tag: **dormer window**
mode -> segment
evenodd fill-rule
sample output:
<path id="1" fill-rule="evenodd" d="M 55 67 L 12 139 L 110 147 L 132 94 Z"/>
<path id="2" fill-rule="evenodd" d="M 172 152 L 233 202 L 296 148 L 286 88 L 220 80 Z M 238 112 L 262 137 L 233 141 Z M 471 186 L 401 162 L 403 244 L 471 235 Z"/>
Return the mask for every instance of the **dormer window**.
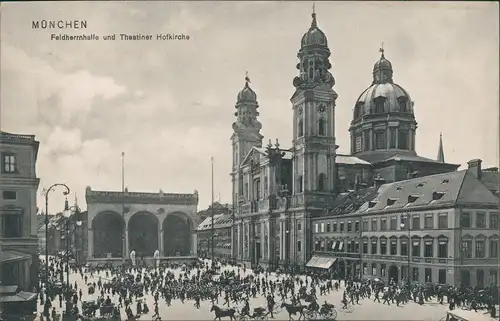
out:
<path id="1" fill-rule="evenodd" d="M 419 183 L 419 185 L 418 183 L 416 187 L 418 188 L 423 187 L 425 183 Z"/>
<path id="2" fill-rule="evenodd" d="M 387 201 L 387 206 L 391 206 L 394 205 L 397 200 L 397 199 L 392 198 L 388 198 Z"/>
<path id="3" fill-rule="evenodd" d="M 325 124 L 325 120 L 322 118 L 320 118 L 318 124 L 318 133 L 320 136 L 324 136 L 326 135 Z"/>
<path id="4" fill-rule="evenodd" d="M 398 186 L 396 189 L 398 191 L 400 191 L 404 188 L 402 186 Z"/>
<path id="5" fill-rule="evenodd" d="M 386 98 L 381 96 L 380 96 L 376 98 L 375 97 L 374 103 L 375 101 L 375 112 L 378 113 L 384 113 L 385 109 L 384 107 Z"/>
<path id="6" fill-rule="evenodd" d="M 368 205 L 369 208 L 373 208 L 377 203 L 379 201 L 370 201 Z"/>
<path id="7" fill-rule="evenodd" d="M 408 203 L 414 203 L 419 197 L 420 196 L 414 195 L 409 195 L 408 198 Z"/>
<path id="8" fill-rule="evenodd" d="M 400 112 L 407 112 L 407 98 L 403 96 L 402 97 L 398 97 L 399 108 Z"/>
<path id="9" fill-rule="evenodd" d="M 448 179 L 444 179 L 442 182 L 442 184 L 448 184 L 449 182 L 449 180 Z"/>
<path id="10" fill-rule="evenodd" d="M 435 200 L 440 200 L 445 194 L 445 192 L 433 192 L 432 199 Z"/>

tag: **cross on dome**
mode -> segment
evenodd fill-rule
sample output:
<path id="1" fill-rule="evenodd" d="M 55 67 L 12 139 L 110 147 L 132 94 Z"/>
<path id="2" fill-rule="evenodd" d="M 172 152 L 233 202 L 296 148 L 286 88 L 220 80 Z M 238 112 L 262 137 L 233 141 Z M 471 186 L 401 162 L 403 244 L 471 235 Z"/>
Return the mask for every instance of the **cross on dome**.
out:
<path id="1" fill-rule="evenodd" d="M 245 84 L 247 87 L 249 83 L 251 83 L 250 79 L 248 75 L 248 71 L 246 71 L 245 82 L 246 82 Z"/>
<path id="2" fill-rule="evenodd" d="M 384 57 L 384 51 L 385 53 L 384 46 L 384 42 L 381 42 L 381 46 L 379 50 L 380 53 L 381 51 L 382 57 Z"/>

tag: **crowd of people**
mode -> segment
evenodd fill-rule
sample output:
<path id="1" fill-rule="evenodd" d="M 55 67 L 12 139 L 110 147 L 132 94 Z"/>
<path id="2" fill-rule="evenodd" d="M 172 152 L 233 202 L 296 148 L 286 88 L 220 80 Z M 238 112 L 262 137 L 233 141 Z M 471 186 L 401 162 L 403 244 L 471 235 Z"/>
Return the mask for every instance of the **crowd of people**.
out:
<path id="1" fill-rule="evenodd" d="M 498 300 L 498 287 L 490 287 L 483 289 L 434 285 L 391 281 L 386 284 L 379 280 L 341 280 L 333 278 L 331 273 L 320 273 L 312 271 L 304 275 L 285 273 L 271 273 L 260 268 L 250 272 L 243 266 L 229 266 L 224 262 L 200 260 L 190 265 L 169 264 L 160 267 L 123 265 L 121 266 L 104 265 L 77 267 L 72 266 L 73 274 L 78 274 L 85 282 L 83 288 L 74 280 L 68 286 L 64 283 L 50 282 L 42 285 L 39 298 L 43 310 L 40 314 L 40 320 L 55 320 L 59 318 L 56 307 L 63 308 L 66 314 L 66 320 L 85 320 L 99 317 L 120 320 L 136 320 L 152 312 L 153 320 L 161 320 L 160 305 L 171 306 L 174 299 L 184 304 L 192 304 L 193 308 L 199 309 L 203 300 L 209 302 L 216 317 L 257 319 L 272 318 L 282 311 L 287 311 L 289 318 L 296 315 L 306 319 L 320 318 L 334 320 L 337 314 L 336 305 L 339 310 L 352 311 L 361 300 L 370 300 L 385 305 L 425 304 L 431 301 L 449 305 L 449 310 L 464 306 L 474 310 L 482 309 L 495 310 L 495 304 Z M 56 258 L 52 258 L 49 263 L 48 280 L 62 279 L 66 264 Z M 327 296 L 333 291 L 342 291 L 340 302 L 319 302 L 318 296 Z M 98 298 L 93 301 L 86 301 L 84 297 L 95 293 Z M 261 306 L 251 306 L 256 302 L 266 302 Z M 263 300 L 253 300 L 259 297 Z"/>

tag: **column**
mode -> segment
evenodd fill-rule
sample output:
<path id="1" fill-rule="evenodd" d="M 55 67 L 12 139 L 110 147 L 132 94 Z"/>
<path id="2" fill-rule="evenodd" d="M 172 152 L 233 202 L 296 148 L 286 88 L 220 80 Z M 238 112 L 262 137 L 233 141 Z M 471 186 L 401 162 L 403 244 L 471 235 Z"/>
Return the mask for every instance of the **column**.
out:
<path id="1" fill-rule="evenodd" d="M 280 255 L 282 260 L 284 260 L 286 257 L 286 246 L 285 248 L 286 241 L 285 243 L 286 233 L 285 228 L 286 228 L 284 220 L 280 220 L 280 236 L 281 234 L 280 241 L 281 248 Z"/>
<path id="2" fill-rule="evenodd" d="M 374 135 L 373 128 L 370 128 L 369 130 L 370 142 L 369 146 L 369 150 L 374 150 Z"/>
<path id="3" fill-rule="evenodd" d="M 265 253 L 264 249 L 265 245 L 265 231 L 264 227 L 265 221 L 261 221 L 260 224 L 260 251 L 261 257 L 258 259 L 265 259 L 264 253 Z"/>
<path id="4" fill-rule="evenodd" d="M 197 233 L 195 232 L 191 234 L 191 255 L 196 256 L 197 254 Z M 163 235 L 163 232 L 162 233 Z"/>
<path id="5" fill-rule="evenodd" d="M 235 252 L 235 256 L 239 259 L 241 259 L 241 248 L 240 250 L 241 244 L 241 224 L 238 224 L 237 232 L 236 247 Z"/>
<path id="6" fill-rule="evenodd" d="M 163 243 L 164 237 L 164 232 L 165 231 L 161 230 L 159 232 L 158 248 L 160 253 L 160 257 L 163 257 L 164 255 L 164 241 Z"/>
<path id="7" fill-rule="evenodd" d="M 128 228 L 126 228 L 125 231 L 125 240 L 124 238 L 125 244 L 125 252 L 123 256 L 125 258 L 129 258 L 130 253 L 129 248 L 129 241 L 128 232 Z"/>
<path id="8" fill-rule="evenodd" d="M 399 148 L 399 127 L 397 127 L 395 128 L 396 134 L 396 143 L 395 141 L 396 145 L 396 148 Z"/>
<path id="9" fill-rule="evenodd" d="M 93 244 L 94 240 L 93 235 L 93 231 L 90 227 L 88 230 L 87 239 L 87 255 L 88 259 L 92 259 L 93 258 L 94 248 Z M 47 243 L 47 240 L 46 241 Z"/>
<path id="10" fill-rule="evenodd" d="M 275 235 L 272 234 L 270 229 L 271 225 L 269 220 L 267 220 L 265 224 L 267 225 L 268 237 L 268 245 L 267 243 L 268 249 L 268 254 L 267 259 L 271 261 L 273 257 L 272 250 L 272 242 L 276 241 L 275 240 Z"/>

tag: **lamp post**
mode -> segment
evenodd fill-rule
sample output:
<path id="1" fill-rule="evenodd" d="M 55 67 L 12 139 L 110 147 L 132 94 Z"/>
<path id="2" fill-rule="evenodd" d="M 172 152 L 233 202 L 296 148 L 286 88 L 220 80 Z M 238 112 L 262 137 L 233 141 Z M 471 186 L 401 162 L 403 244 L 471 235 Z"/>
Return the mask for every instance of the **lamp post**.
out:
<path id="1" fill-rule="evenodd" d="M 79 216 L 81 211 L 79 207 L 76 205 L 69 207 L 66 199 L 64 212 L 63 214 L 66 218 L 66 232 L 65 236 L 66 240 L 66 249 L 65 253 L 66 265 L 66 282 L 67 286 L 66 301 L 70 300 L 69 296 L 70 292 L 69 293 L 70 286 L 69 277 L 70 277 L 69 273 L 70 269 L 69 263 L 70 259 L 69 250 L 70 246 L 70 227 L 71 219 L 75 217 L 76 214 L 76 219 L 75 223 L 76 225 L 73 232 L 76 230 L 76 226 L 82 226 L 82 222 Z"/>
<path id="2" fill-rule="evenodd" d="M 406 228 L 408 235 L 407 233 L 408 239 L 407 252 L 407 276 L 406 274 L 407 279 L 407 283 L 410 284 L 410 272 L 411 252 L 411 244 L 410 233 L 411 235 L 410 220 L 408 214 L 405 218 L 405 221 L 400 224 L 401 229 Z"/>
<path id="3" fill-rule="evenodd" d="M 45 284 L 47 285 L 48 283 L 49 273 L 48 244 L 47 239 L 48 241 L 48 229 L 49 219 L 48 215 L 49 215 L 48 207 L 49 193 L 55 188 L 59 186 L 65 187 L 65 191 L 63 191 L 63 195 L 68 195 L 70 193 L 70 189 L 66 184 L 58 183 L 57 183 L 52 185 L 49 188 L 44 191 L 45 193 L 45 234 L 46 238 L 45 251 Z"/>

